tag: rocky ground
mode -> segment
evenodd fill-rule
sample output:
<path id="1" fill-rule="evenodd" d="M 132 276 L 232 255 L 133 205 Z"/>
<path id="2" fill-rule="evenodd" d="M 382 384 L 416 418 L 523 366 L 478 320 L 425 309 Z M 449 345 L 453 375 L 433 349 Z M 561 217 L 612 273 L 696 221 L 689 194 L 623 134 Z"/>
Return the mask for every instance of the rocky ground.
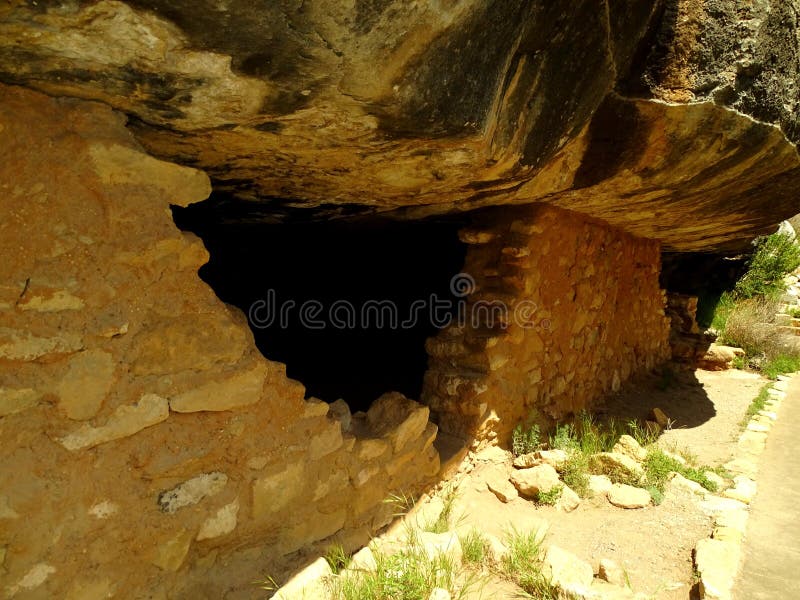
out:
<path id="1" fill-rule="evenodd" d="M 601 417 L 620 419 L 646 419 L 658 407 L 670 420 L 656 442 L 657 447 L 692 464 L 727 468 L 728 479 L 707 473 L 720 484 L 715 495 L 678 475 L 666 483 L 663 501 L 656 506 L 645 489 L 613 484 L 605 476 L 591 476 L 589 493 L 582 500 L 565 489 L 553 506 L 530 499 L 560 483 L 557 469 L 561 469 L 559 451 L 541 452 L 515 460 L 511 453 L 492 447 L 467 456 L 452 479 L 418 501 L 407 517 L 370 545 L 376 553 L 394 551 L 408 535 L 408 526 L 425 531 L 447 507 L 447 532 L 421 533 L 426 551 L 444 548 L 462 555 L 459 539 L 476 529 L 487 537 L 490 548 L 482 566 L 466 568 L 481 575 L 463 598 L 524 598 L 523 590 L 499 573 L 509 531 L 536 531 L 542 538 L 543 571 L 565 590 L 571 590 L 583 598 L 640 598 L 681 599 L 703 597 L 726 597 L 702 586 L 714 584 L 717 551 L 728 542 L 732 529 L 724 524 L 741 516 L 755 489 L 750 479 L 737 466 L 748 435 L 764 432 L 746 431 L 740 440 L 746 410 L 765 382 L 759 375 L 735 370 L 719 372 L 676 370 L 635 380 L 610 399 Z M 619 468 L 638 469 L 645 452 L 627 435 L 603 460 L 620 461 Z M 302 597 L 296 588 L 289 587 L 283 597 Z M 696 546 L 700 555 L 700 565 L 693 558 Z M 319 572 L 327 572 L 326 566 L 316 562 Z M 733 531 L 738 545 L 742 536 Z"/>

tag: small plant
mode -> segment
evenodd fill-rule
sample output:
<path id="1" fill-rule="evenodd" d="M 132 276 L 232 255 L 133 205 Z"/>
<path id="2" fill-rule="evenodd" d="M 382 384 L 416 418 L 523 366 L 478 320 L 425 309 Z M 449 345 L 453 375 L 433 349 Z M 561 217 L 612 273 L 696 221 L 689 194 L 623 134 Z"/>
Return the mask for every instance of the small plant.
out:
<path id="1" fill-rule="evenodd" d="M 526 430 L 522 424 L 518 424 L 512 432 L 512 452 L 515 457 L 530 453 L 538 450 L 541 446 L 541 435 L 540 428 L 536 423 Z"/>
<path id="2" fill-rule="evenodd" d="M 348 556 L 341 544 L 336 543 L 329 547 L 326 552 L 325 557 L 326 560 L 330 566 L 333 573 L 338 574 L 347 567 L 350 561 L 350 556 Z"/>
<path id="3" fill-rule="evenodd" d="M 580 444 L 578 440 L 577 433 L 573 424 L 569 423 L 567 424 L 560 424 L 556 426 L 554 434 L 549 438 L 549 447 L 553 449 L 559 449 L 568 452 L 576 451 L 580 450 Z"/>
<path id="4" fill-rule="evenodd" d="M 395 507 L 395 511 L 392 516 L 395 517 L 400 517 L 404 516 L 412 510 L 416 504 L 416 499 L 412 496 L 407 496 L 404 492 L 390 494 L 382 503 L 389 504 Z"/>
<path id="5" fill-rule="evenodd" d="M 704 473 L 707 469 L 691 467 L 683 464 L 666 454 L 658 448 L 651 448 L 648 453 L 643 465 L 645 470 L 645 489 L 653 488 L 662 494 L 668 477 L 671 472 L 675 472 L 690 480 L 700 484 L 704 488 L 712 492 L 718 491 L 716 483 L 708 479 Z"/>
<path id="6" fill-rule="evenodd" d="M 546 492 L 538 492 L 536 499 L 536 503 L 542 505 L 547 505 L 552 506 L 556 505 L 562 494 L 563 489 L 563 485 L 558 485 Z"/>
<path id="7" fill-rule="evenodd" d="M 267 575 L 263 580 L 257 580 L 252 583 L 259 588 L 268 591 L 274 591 L 278 590 L 280 586 L 276 583 L 275 579 L 271 576 Z"/>
<path id="8" fill-rule="evenodd" d="M 422 530 L 429 532 L 439 534 L 447 532 L 452 528 L 453 508 L 458 495 L 457 489 L 453 484 L 445 488 L 442 496 L 443 502 L 443 507 L 436 519 L 422 525 Z"/>
<path id="9" fill-rule="evenodd" d="M 461 544 L 463 555 L 463 559 L 468 563 L 479 565 L 485 562 L 487 555 L 488 542 L 484 535 L 476 529 L 472 528 L 467 534 L 459 538 Z"/>
<path id="10" fill-rule="evenodd" d="M 630 420 L 627 424 L 627 428 L 629 433 L 640 445 L 644 447 L 652 445 L 658 440 L 659 434 L 654 430 L 640 424 L 640 422 L 636 420 Z"/>
<path id="11" fill-rule="evenodd" d="M 502 567 L 505 573 L 527 593 L 538 599 L 545 600 L 558 600 L 557 588 L 542 574 L 541 559 L 541 548 L 542 538 L 535 532 L 521 532 L 513 528 L 506 535 L 506 542 L 508 549 L 502 560 Z"/>
<path id="12" fill-rule="evenodd" d="M 769 398 L 769 394 L 768 392 L 771 387 L 769 384 L 762 387 L 757 396 L 753 399 L 748 407 L 744 417 L 740 423 L 740 428 L 745 428 L 747 425 L 751 417 L 755 416 L 760 411 L 765 409 L 765 405 Z"/>
<path id="13" fill-rule="evenodd" d="M 472 584 L 470 578 L 460 584 L 455 561 L 448 554 L 438 554 L 430 558 L 415 535 L 410 535 L 407 548 L 395 554 L 387 555 L 379 552 L 375 552 L 376 566 L 375 571 L 359 573 L 350 577 L 331 579 L 330 588 L 332 597 L 343 600 L 425 600 L 434 588 L 442 588 L 450 591 L 454 598 L 462 598 Z"/>
<path id="14" fill-rule="evenodd" d="M 663 502 L 664 498 L 663 492 L 653 485 L 649 485 L 645 487 L 650 495 L 654 505 L 658 506 Z"/>
<path id="15" fill-rule="evenodd" d="M 581 452 L 570 452 L 562 468 L 562 481 L 581 497 L 586 497 L 589 491 L 589 475 L 588 477 L 589 463 L 588 456 Z"/>
<path id="16" fill-rule="evenodd" d="M 755 239 L 754 252 L 748 262 L 747 272 L 737 282 L 734 289 L 734 295 L 739 298 L 747 298 L 773 296 L 785 291 L 784 277 L 800 265 L 800 249 L 792 236 L 780 231 L 771 235 Z"/>

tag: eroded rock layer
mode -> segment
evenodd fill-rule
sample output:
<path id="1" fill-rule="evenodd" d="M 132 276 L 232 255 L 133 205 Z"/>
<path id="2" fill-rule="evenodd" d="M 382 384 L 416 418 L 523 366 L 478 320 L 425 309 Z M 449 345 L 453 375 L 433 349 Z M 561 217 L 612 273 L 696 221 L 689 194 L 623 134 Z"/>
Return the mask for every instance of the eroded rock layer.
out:
<path id="1" fill-rule="evenodd" d="M 325 0 L 262 3 L 165 0 L 11 3 L 0 10 L 0 79 L 55 94 L 100 100 L 132 116 L 131 128 L 150 153 L 209 172 L 216 188 L 265 205 L 279 217 L 288 206 L 308 208 L 311 217 L 357 212 L 386 212 L 403 219 L 501 204 L 554 203 L 598 217 L 674 250 L 735 249 L 798 209 L 793 191 L 800 181 L 795 110 L 800 59 L 797 42 L 798 0 L 762 0 L 744 5 L 733 0 L 583 0 L 566 4 L 539 0 L 436 2 Z"/>
<path id="2" fill-rule="evenodd" d="M 431 359 L 422 399 L 437 414 L 442 430 L 482 441 L 496 439 L 505 444 L 514 426 L 524 422 L 546 424 L 590 408 L 602 396 L 617 389 L 633 374 L 648 371 L 669 357 L 669 323 L 664 310 L 664 293 L 659 287 L 660 246 L 651 240 L 638 239 L 617 229 L 573 213 L 543 205 L 507 211 L 476 228 L 462 232 L 463 240 L 470 244 L 464 271 L 473 293 L 465 294 L 461 318 L 427 342 Z"/>
<path id="3" fill-rule="evenodd" d="M 175 228 L 168 205 L 202 201 L 211 189 L 204 173 L 148 157 L 123 127 L 124 119 L 104 105 L 68 99 L 56 100 L 28 90 L 0 86 L 0 210 L 0 470 L 0 593 L 4 597 L 71 598 L 220 598 L 228 592 L 252 598 L 255 580 L 283 572 L 282 557 L 334 535 L 348 547 L 367 542 L 370 533 L 390 520 L 395 509 L 384 502 L 392 493 L 413 493 L 438 472 L 440 457 L 432 445 L 438 429 L 428 421 L 429 409 L 398 394 L 385 394 L 364 414 L 334 413 L 325 402 L 304 399 L 303 385 L 285 377 L 285 367 L 259 355 L 242 313 L 221 303 L 196 274 L 209 256 L 198 239 Z"/>

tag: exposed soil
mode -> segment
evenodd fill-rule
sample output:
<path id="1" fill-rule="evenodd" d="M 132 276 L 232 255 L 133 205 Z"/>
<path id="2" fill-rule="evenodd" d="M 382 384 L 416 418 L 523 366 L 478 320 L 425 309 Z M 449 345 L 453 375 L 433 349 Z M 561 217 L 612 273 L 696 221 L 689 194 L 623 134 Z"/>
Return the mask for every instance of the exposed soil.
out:
<path id="1" fill-rule="evenodd" d="M 712 527 L 712 519 L 700 510 L 700 497 L 667 494 L 662 504 L 637 510 L 615 508 L 604 498 L 584 500 L 574 512 L 566 513 L 554 507 L 537 505 L 521 498 L 504 505 L 486 486 L 485 476 L 498 466 L 497 461 L 480 459 L 479 454 L 466 460 L 470 463 L 456 479 L 459 489 L 454 512 L 458 520 L 457 531 L 466 531 L 473 527 L 501 538 L 511 525 L 519 530 L 542 527 L 543 521 L 550 525 L 545 544 L 555 544 L 573 553 L 597 569 L 600 558 L 611 558 L 626 569 L 632 590 L 659 599 L 684 599 L 693 597 L 692 550 L 698 540 L 708 536 Z M 718 466 L 730 459 L 740 430 L 739 424 L 750 402 L 757 394 L 765 380 L 755 374 L 732 370 L 723 372 L 680 371 L 668 376 L 649 376 L 630 383 L 608 402 L 602 414 L 626 421 L 633 418 L 645 419 L 653 407 L 660 407 L 673 421 L 672 429 L 663 433 L 657 444 L 667 449 L 692 453 L 700 465 Z M 513 598 L 518 590 L 506 582 L 490 581 L 476 597 Z"/>

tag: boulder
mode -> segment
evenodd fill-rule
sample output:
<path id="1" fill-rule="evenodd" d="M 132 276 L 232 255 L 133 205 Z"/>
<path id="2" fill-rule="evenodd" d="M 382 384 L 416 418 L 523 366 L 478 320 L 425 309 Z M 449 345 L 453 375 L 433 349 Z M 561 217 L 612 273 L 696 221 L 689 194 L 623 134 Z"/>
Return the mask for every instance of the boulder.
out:
<path id="1" fill-rule="evenodd" d="M 531 452 L 533 453 L 528 453 L 515 457 L 513 461 L 513 467 L 520 469 L 524 469 L 531 468 L 543 463 L 537 456 L 537 452 Z"/>
<path id="2" fill-rule="evenodd" d="M 306 598 L 325 598 L 328 592 L 325 580 L 333 575 L 330 565 L 324 557 L 320 557 L 309 565 L 293 575 L 273 596 L 273 600 L 300 600 Z"/>
<path id="3" fill-rule="evenodd" d="M 572 490 L 569 486 L 565 485 L 562 488 L 561 494 L 556 506 L 565 512 L 571 512 L 579 506 L 580 502 L 580 498 L 577 493 Z"/>
<path id="4" fill-rule="evenodd" d="M 704 370 L 716 371 L 729 369 L 732 367 L 734 359 L 745 356 L 745 351 L 740 348 L 728 346 L 712 343 L 698 362 L 697 366 Z"/>
<path id="5" fill-rule="evenodd" d="M 609 475 L 612 479 L 621 477 L 627 479 L 637 480 L 644 476 L 644 471 L 641 465 L 635 460 L 626 455 L 615 452 L 603 452 L 591 456 L 589 461 L 590 467 L 595 473 Z"/>
<path id="6" fill-rule="evenodd" d="M 604 558 L 600 560 L 599 565 L 598 576 L 602 579 L 609 583 L 620 586 L 623 586 L 627 584 L 627 578 L 624 569 L 617 563 L 610 559 Z"/>
<path id="7" fill-rule="evenodd" d="M 644 461 L 647 456 L 647 452 L 631 435 L 622 435 L 613 448 L 611 452 L 625 455 L 639 462 Z"/>
<path id="8" fill-rule="evenodd" d="M 701 597 L 705 598 L 722 600 L 731 598 L 731 591 L 738 568 L 740 557 L 740 544 L 733 541 L 726 541 L 708 538 L 699 541 L 696 546 L 694 558 L 696 571 L 700 574 L 700 585 Z"/>
<path id="9" fill-rule="evenodd" d="M 629 509 L 636 509 L 645 507 L 649 505 L 651 501 L 651 497 L 648 491 L 644 489 L 622 484 L 614 484 L 608 494 L 608 499 L 610 503 L 618 507 Z"/>
<path id="10" fill-rule="evenodd" d="M 583 593 L 591 586 L 594 576 L 593 569 L 590 565 L 573 554 L 556 546 L 551 545 L 546 550 L 542 566 L 542 574 L 563 592 L 567 594 L 573 593 L 578 594 Z"/>
<path id="11" fill-rule="evenodd" d="M 507 474 L 504 469 L 497 469 L 486 473 L 484 477 L 486 482 L 487 488 L 501 501 L 505 503 L 510 502 L 518 497 L 517 489 L 510 482 Z"/>
<path id="12" fill-rule="evenodd" d="M 592 497 L 605 497 L 611 489 L 613 485 L 612 481 L 605 475 L 589 475 L 589 483 L 588 485 L 589 491 Z"/>
<path id="13" fill-rule="evenodd" d="M 547 493 L 557 486 L 561 485 L 558 474 L 552 466 L 546 464 L 542 464 L 528 469 L 523 469 L 515 471 L 511 474 L 510 480 L 521 495 L 530 498 L 535 498 L 541 493 Z"/>
<path id="14" fill-rule="evenodd" d="M 541 450 L 534 453 L 536 458 L 540 460 L 542 464 L 547 464 L 559 471 L 567 461 L 568 457 L 567 453 L 563 450 L 557 449 L 551 450 Z"/>

